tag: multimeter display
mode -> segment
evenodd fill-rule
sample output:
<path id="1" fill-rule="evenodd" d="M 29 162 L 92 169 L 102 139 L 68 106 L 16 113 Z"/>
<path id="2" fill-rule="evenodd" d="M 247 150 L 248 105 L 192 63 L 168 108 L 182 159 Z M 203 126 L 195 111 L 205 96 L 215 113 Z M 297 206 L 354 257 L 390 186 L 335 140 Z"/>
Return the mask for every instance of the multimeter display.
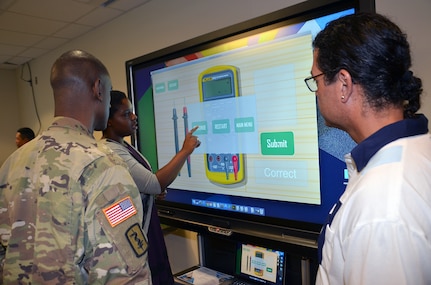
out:
<path id="1" fill-rule="evenodd" d="M 238 72 L 235 66 L 221 65 L 212 67 L 202 72 L 199 76 L 200 101 L 203 102 L 231 98 L 239 96 Z M 244 169 L 243 165 L 244 161 L 243 154 L 235 153 L 207 153 L 205 156 L 206 176 L 211 181 L 220 184 L 235 184 L 243 181 L 244 177 Z"/>
<path id="2" fill-rule="evenodd" d="M 203 101 L 205 101 L 224 98 L 235 97 L 234 86 L 233 87 L 234 73 L 230 70 L 224 70 L 226 71 L 219 72 L 212 74 L 202 76 L 202 85 Z"/>

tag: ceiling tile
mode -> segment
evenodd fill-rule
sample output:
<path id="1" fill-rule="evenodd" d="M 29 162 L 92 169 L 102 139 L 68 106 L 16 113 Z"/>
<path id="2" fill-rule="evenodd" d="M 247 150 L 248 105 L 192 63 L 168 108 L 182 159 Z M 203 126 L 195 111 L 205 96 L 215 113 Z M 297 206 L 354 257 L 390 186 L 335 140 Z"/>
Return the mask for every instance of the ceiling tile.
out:
<path id="1" fill-rule="evenodd" d="M 0 43 L 23 46 L 29 46 L 34 44 L 42 40 L 44 38 L 41 36 L 32 34 L 17 32 L 2 30 L 0 28 Z"/>
<path id="2" fill-rule="evenodd" d="M 20 56 L 29 59 L 38 57 L 48 52 L 50 50 L 46 49 L 43 49 L 31 47 L 31 48 L 26 49 L 24 52 L 20 53 Z"/>
<path id="3" fill-rule="evenodd" d="M 89 12 L 97 7 L 86 4 L 73 1 L 69 0 L 36 0 L 38 1 L 30 0 L 17 0 L 9 9 L 10 11 L 25 15 L 30 15 L 36 17 L 60 21 L 65 22 L 72 22 L 76 20 Z"/>
<path id="4" fill-rule="evenodd" d="M 71 40 L 81 36 L 93 29 L 108 22 L 126 12 L 132 9 L 151 1 L 152 0 L 31 0 L 0 0 L 0 69 L 14 69 L 20 65 L 40 56 L 63 45 Z"/>
<path id="5" fill-rule="evenodd" d="M 119 16 L 122 12 L 118 10 L 112 9 L 111 8 L 99 7 L 75 22 L 79 24 L 94 26 L 97 26 L 102 24 Z"/>
<path id="6" fill-rule="evenodd" d="M 61 38 L 55 37 L 49 37 L 45 38 L 33 46 L 35 47 L 45 49 L 54 49 L 68 42 L 70 40 L 68 39 Z"/>
<path id="7" fill-rule="evenodd" d="M 0 9 L 6 9 L 16 0 L 1 0 L 0 3 Z"/>
<path id="8" fill-rule="evenodd" d="M 10 57 L 11 56 L 3 55 L 0 54 L 0 62 L 4 62 L 8 60 Z"/>
<path id="9" fill-rule="evenodd" d="M 66 23 L 62 22 L 28 16 L 23 15 L 10 12 L 6 12 L 1 15 L 0 20 L 0 25 L 1 29 L 19 32 L 23 32 L 31 34 L 42 35 L 50 35 L 56 31 L 60 29 L 66 25 Z"/>
<path id="10" fill-rule="evenodd" d="M 77 2 L 84 3 L 92 5 L 99 6 L 103 3 L 107 1 L 108 0 L 71 0 Z"/>
<path id="11" fill-rule="evenodd" d="M 94 28 L 94 27 L 77 24 L 70 24 L 55 33 L 54 36 L 57 37 L 70 39 L 75 38 L 86 33 L 92 29 Z"/>
<path id="12" fill-rule="evenodd" d="M 17 54 L 24 51 L 26 48 L 27 47 L 9 45 L 7 44 L 0 44 L 0 55 L 6 55 L 8 56 Z"/>
<path id="13" fill-rule="evenodd" d="M 141 5 L 151 1 L 149 0 L 123 0 L 119 1 L 116 1 L 109 5 L 110 8 L 118 9 L 123 11 L 127 11 L 131 9 L 135 8 L 140 5 Z"/>

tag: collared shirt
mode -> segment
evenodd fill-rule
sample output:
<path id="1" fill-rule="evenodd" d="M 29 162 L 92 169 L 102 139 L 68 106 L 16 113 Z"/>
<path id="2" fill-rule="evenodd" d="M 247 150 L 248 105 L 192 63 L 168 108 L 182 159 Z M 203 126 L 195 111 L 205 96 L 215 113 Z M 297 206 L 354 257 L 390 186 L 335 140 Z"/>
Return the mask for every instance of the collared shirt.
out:
<path id="1" fill-rule="evenodd" d="M 351 152 L 352 157 L 355 162 L 359 172 L 365 167 L 368 162 L 378 150 L 389 143 L 398 139 L 428 133 L 428 119 L 423 115 L 418 115 L 414 118 L 399 121 L 384 127 L 370 136 L 355 147 Z"/>
<path id="2" fill-rule="evenodd" d="M 340 199 L 341 205 L 333 217 L 331 224 L 325 226 L 325 239 L 322 251 L 322 261 L 319 267 L 316 284 L 431 284 L 431 272 L 428 267 L 431 262 L 431 244 L 429 240 L 431 232 L 431 136 L 428 132 L 426 117 L 420 115 L 413 119 L 407 119 L 388 126 L 380 130 L 358 145 L 346 158 L 347 168 L 349 172 L 349 184 Z"/>
<path id="3" fill-rule="evenodd" d="M 123 284 L 129 282 L 135 284 L 152 284 L 147 262 L 147 245 L 146 236 L 141 227 L 143 210 L 138 190 L 130 175 L 124 166 L 122 160 L 107 147 L 99 146 L 90 132 L 79 122 L 71 118 L 57 117 L 49 128 L 39 136 L 16 151 L 9 157 L 0 170 L 0 230 L 1 244 L 6 247 L 3 270 L 3 283 L 8 284 L 28 283 L 39 284 L 50 282 L 61 284 Z"/>

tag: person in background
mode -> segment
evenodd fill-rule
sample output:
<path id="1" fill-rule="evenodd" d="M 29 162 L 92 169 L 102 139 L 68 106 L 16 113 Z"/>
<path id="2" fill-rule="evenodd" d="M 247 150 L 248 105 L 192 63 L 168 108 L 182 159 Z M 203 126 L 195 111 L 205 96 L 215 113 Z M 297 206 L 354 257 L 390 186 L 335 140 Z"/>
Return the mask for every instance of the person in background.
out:
<path id="1" fill-rule="evenodd" d="M 349 182 L 339 201 L 332 210 L 319 238 L 319 250 L 320 262 L 315 284 L 431 284 L 431 206 L 431 136 L 428 130 L 428 119 L 423 115 L 418 113 L 422 91 L 422 80 L 412 74 L 409 42 L 400 28 L 386 17 L 378 14 L 354 14 L 330 22 L 313 40 L 314 57 L 310 76 L 305 81 L 310 90 L 316 93 L 318 105 L 327 125 L 346 131 L 358 145 L 345 157 L 349 176 Z"/>
<path id="2" fill-rule="evenodd" d="M 35 138 L 35 134 L 33 130 L 32 129 L 27 127 L 24 127 L 17 130 L 15 138 L 15 142 L 18 149 L 20 147 L 31 140 Z"/>
<path id="3" fill-rule="evenodd" d="M 147 240 L 141 226 L 143 210 L 139 192 L 123 161 L 108 148 L 97 144 L 92 131 L 105 129 L 109 112 L 111 81 L 109 74 L 103 63 L 92 55 L 82 50 L 72 50 L 61 55 L 52 66 L 50 80 L 53 91 L 55 107 L 53 124 L 36 138 L 14 152 L 0 168 L 0 243 L 4 251 L 0 258 L 0 284 L 151 284 L 151 277 L 147 263 Z"/>
<path id="4" fill-rule="evenodd" d="M 162 197 L 166 194 L 165 189 L 174 181 L 185 162 L 188 157 L 200 143 L 197 137 L 192 134 L 197 128 L 192 129 L 187 135 L 183 143 L 181 150 L 163 167 L 154 173 L 146 159 L 137 150 L 124 140 L 124 137 L 134 134 L 138 126 L 137 117 L 134 113 L 130 102 L 124 92 L 118 91 L 111 91 L 111 105 L 107 127 L 103 132 L 102 142 L 108 146 L 122 158 L 129 167 L 130 172 L 140 190 L 143 202 L 147 209 L 144 220 L 144 229 L 148 235 L 148 241 L 149 247 L 148 254 L 149 264 L 152 276 L 153 284 L 168 285 L 174 283 L 163 234 L 154 201 L 154 197 L 158 195 Z"/>

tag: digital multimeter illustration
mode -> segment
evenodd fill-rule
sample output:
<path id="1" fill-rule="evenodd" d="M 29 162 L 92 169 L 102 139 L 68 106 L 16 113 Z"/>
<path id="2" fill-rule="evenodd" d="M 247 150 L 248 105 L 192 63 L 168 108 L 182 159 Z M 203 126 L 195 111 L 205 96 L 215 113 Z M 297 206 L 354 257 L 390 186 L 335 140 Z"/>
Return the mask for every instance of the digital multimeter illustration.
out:
<path id="1" fill-rule="evenodd" d="M 256 251 L 255 253 L 255 257 L 254 264 L 255 262 L 254 273 L 258 276 L 263 276 L 264 274 L 265 264 L 263 260 L 264 256 L 264 253 L 261 251 Z"/>
<path id="2" fill-rule="evenodd" d="M 235 97 L 239 96 L 238 71 L 236 67 L 228 65 L 218 65 L 207 69 L 199 74 L 199 85 L 200 101 L 205 102 Z M 208 153 L 204 154 L 206 170 L 206 175 L 209 180 L 213 182 L 226 185 L 239 183 L 243 181 L 245 175 L 244 166 L 244 155 L 239 153 Z"/>

